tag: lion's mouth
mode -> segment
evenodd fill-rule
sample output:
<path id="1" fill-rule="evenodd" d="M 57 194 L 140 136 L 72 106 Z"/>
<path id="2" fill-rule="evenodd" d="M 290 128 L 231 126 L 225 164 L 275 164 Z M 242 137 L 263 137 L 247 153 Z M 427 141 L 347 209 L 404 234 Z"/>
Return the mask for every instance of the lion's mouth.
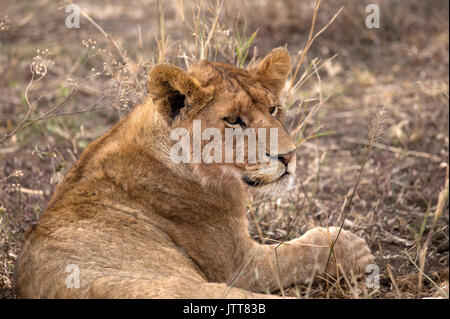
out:
<path id="1" fill-rule="evenodd" d="M 290 173 L 286 170 L 281 176 L 274 180 L 270 182 L 266 182 L 259 180 L 254 180 L 247 176 L 243 176 L 242 179 L 244 183 L 251 187 L 259 187 L 273 183 L 280 181 L 289 177 Z"/>
<path id="2" fill-rule="evenodd" d="M 257 181 L 253 180 L 246 176 L 245 176 L 243 177 L 242 178 L 242 179 L 244 182 L 245 183 L 251 187 L 257 187 L 261 185 L 262 183 L 261 181 Z"/>

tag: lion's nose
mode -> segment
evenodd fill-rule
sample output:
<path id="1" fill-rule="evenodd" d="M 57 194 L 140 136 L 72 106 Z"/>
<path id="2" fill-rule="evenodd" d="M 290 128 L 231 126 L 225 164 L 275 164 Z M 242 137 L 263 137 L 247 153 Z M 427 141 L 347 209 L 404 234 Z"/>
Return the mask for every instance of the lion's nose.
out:
<path id="1" fill-rule="evenodd" d="M 278 158 L 285 166 L 289 166 L 288 165 L 291 161 L 295 155 L 295 151 L 291 151 L 291 152 L 284 154 L 280 154 L 279 153 Z"/>
<path id="2" fill-rule="evenodd" d="M 280 154 L 273 156 L 266 154 L 269 157 L 274 159 L 276 158 L 280 161 L 287 167 L 288 165 L 294 157 L 295 155 L 295 150 L 284 154 Z"/>

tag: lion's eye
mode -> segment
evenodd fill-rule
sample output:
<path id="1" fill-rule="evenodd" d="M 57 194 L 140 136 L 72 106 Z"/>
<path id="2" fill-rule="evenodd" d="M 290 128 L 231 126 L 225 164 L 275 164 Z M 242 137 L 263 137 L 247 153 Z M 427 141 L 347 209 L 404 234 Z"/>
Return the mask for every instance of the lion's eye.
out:
<path id="1" fill-rule="evenodd" d="M 276 106 L 272 106 L 269 111 L 272 116 L 276 116 L 277 115 L 279 110 L 279 106 L 277 104 Z"/>
<path id="2" fill-rule="evenodd" d="M 236 127 L 245 125 L 244 123 L 238 115 L 234 114 L 229 116 L 223 119 L 228 126 L 232 127 Z"/>

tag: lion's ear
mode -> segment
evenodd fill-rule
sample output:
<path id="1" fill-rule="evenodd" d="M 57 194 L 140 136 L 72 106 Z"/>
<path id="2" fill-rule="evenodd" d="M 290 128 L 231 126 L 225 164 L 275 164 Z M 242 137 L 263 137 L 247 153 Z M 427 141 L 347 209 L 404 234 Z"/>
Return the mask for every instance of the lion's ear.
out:
<path id="1" fill-rule="evenodd" d="M 191 105 L 197 105 L 205 103 L 206 95 L 201 86 L 200 82 L 191 76 L 184 70 L 171 64 L 163 63 L 153 67 L 149 73 L 149 78 L 148 87 L 150 96 L 155 100 L 164 99 L 170 107 L 169 114 L 171 118 L 174 118 L 186 104 L 186 102 Z"/>
<path id="2" fill-rule="evenodd" d="M 259 76 L 260 81 L 270 90 L 277 95 L 280 93 L 284 86 L 288 75 L 291 69 L 291 59 L 288 51 L 282 47 L 273 49 L 271 53 L 266 56 L 260 63 L 250 69 Z"/>

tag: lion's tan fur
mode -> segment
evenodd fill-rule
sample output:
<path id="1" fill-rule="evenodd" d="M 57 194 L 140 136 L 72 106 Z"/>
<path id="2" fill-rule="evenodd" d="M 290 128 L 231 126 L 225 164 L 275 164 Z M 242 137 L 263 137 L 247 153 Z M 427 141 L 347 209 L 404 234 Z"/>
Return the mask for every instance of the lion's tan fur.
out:
<path id="1" fill-rule="evenodd" d="M 260 245 L 250 239 L 245 211 L 249 187 L 236 177 L 241 172 L 251 170 L 248 166 L 231 165 L 175 164 L 170 161 L 170 129 L 174 127 L 189 127 L 194 119 L 201 119 L 206 124 L 223 130 L 222 116 L 234 108 L 256 127 L 277 127 L 283 130 L 279 137 L 280 154 L 291 152 L 295 147 L 278 118 L 271 117 L 264 109 L 276 103 L 290 67 L 289 55 L 285 49 L 276 49 L 256 67 L 249 71 L 217 63 L 202 62 L 192 67 L 189 73 L 170 65 L 157 65 L 150 73 L 149 98 L 100 138 L 89 145 L 64 180 L 56 189 L 47 209 L 38 222 L 26 235 L 23 250 L 17 262 L 17 293 L 19 297 L 32 298 L 211 298 L 232 297 L 236 298 L 273 297 L 262 293 L 270 292 L 297 282 L 304 282 L 323 272 L 328 251 L 328 238 L 336 234 L 336 229 L 331 227 L 329 235 L 324 229 L 315 228 L 299 238 L 279 247 L 277 251 L 279 265 L 275 255 L 275 245 Z M 338 260 L 347 272 L 351 269 L 359 271 L 373 259 L 364 241 L 344 230 L 336 246 Z M 66 282 L 68 265 L 76 265 L 80 271 L 80 288 L 68 288 Z M 168 105 L 180 96 L 186 97 L 182 109 L 171 109 Z M 266 176 L 259 176 L 260 180 L 273 182 Z"/>

